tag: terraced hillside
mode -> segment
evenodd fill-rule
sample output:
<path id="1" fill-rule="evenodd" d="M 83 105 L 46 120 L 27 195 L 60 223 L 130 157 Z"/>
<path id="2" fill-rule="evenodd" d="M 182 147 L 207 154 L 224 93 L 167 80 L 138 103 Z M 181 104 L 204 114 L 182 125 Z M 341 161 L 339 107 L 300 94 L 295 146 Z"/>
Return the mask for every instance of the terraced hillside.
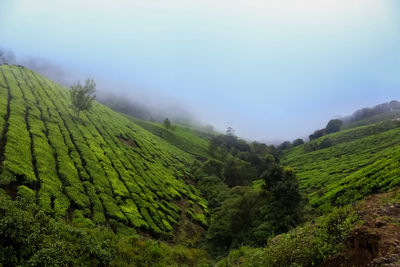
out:
<path id="1" fill-rule="evenodd" d="M 68 90 L 38 74 L 20 66 L 0 65 L 0 186 L 13 197 L 20 197 L 38 204 L 45 212 L 54 216 L 91 221 L 97 224 L 111 224 L 116 230 L 128 226 L 157 235 L 170 234 L 179 223 L 182 216 L 200 224 L 206 224 L 205 215 L 207 208 L 205 200 L 199 197 L 199 192 L 185 180 L 187 167 L 194 161 L 193 155 L 189 154 L 147 131 L 128 118 L 98 103 L 94 103 L 92 110 L 81 115 L 78 120 L 72 109 Z M 188 208 L 182 210 L 183 205 Z"/>
<path id="2" fill-rule="evenodd" d="M 172 131 L 166 129 L 159 123 L 141 120 L 136 118 L 131 118 L 135 123 L 154 134 L 167 141 L 167 142 L 200 159 L 209 158 L 211 157 L 208 152 L 209 152 L 209 142 L 211 138 L 211 134 L 207 134 L 206 132 L 190 128 L 186 126 L 176 125 L 174 130 Z"/>
<path id="3" fill-rule="evenodd" d="M 284 154 L 283 163 L 294 168 L 300 181 L 301 189 L 309 195 L 311 205 L 321 210 L 329 210 L 332 205 L 338 205 L 349 204 L 367 195 L 387 190 L 400 184 L 400 122 L 395 120 L 388 120 L 382 122 L 349 129 L 336 133 L 328 135 L 303 145 L 291 149 Z M 309 147 L 317 147 L 323 140 L 329 138 L 331 146 L 326 148 L 309 151 Z"/>

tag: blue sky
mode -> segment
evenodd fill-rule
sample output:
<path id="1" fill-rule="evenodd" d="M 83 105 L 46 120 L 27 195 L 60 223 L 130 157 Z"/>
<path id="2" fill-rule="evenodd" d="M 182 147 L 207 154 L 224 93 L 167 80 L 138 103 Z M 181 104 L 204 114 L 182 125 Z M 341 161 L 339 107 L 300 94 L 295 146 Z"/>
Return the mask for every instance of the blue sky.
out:
<path id="1" fill-rule="evenodd" d="M 307 136 L 315 129 L 324 127 L 329 119 L 338 115 L 347 115 L 356 109 L 400 98 L 400 5 L 394 0 L 205 0 L 200 1 L 182 0 L 103 1 L 1 0 L 0 5 L 0 46 L 14 51 L 17 56 L 40 56 L 82 74 L 93 76 L 101 87 L 153 106 L 174 105 L 187 110 L 201 122 L 211 124 L 222 130 L 229 126 L 233 127 L 239 136 L 261 140 L 281 140 Z"/>

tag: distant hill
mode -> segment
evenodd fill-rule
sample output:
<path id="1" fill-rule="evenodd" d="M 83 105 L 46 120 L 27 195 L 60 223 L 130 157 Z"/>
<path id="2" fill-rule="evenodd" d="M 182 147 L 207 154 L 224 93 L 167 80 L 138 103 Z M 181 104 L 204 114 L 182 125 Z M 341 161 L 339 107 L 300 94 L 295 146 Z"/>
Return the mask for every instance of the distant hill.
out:
<path id="1" fill-rule="evenodd" d="M 3 64 L 0 68 L 0 187 L 14 198 L 18 197 L 28 199 L 37 203 L 46 213 L 56 217 L 64 217 L 73 220 L 89 220 L 97 224 L 108 224 L 115 230 L 131 227 L 156 236 L 172 234 L 182 220 L 188 220 L 198 225 L 205 225 L 206 202 L 188 180 L 188 169 L 197 155 L 205 155 L 206 140 L 199 137 L 193 147 L 186 143 L 181 146 L 172 142 L 168 142 L 151 132 L 144 122 L 139 125 L 128 117 L 115 112 L 103 105 L 95 102 L 91 111 L 83 113 L 80 118 L 76 117 L 72 109 L 68 90 L 42 76 L 23 67 Z M 178 129 L 179 134 L 184 135 L 184 129 Z"/>
<path id="2" fill-rule="evenodd" d="M 344 128 L 348 128 L 374 123 L 385 120 L 400 117 L 400 102 L 396 101 L 397 100 L 392 100 L 392 101 L 380 104 L 373 107 L 363 108 L 356 111 L 351 115 L 341 118 L 344 123 Z"/>

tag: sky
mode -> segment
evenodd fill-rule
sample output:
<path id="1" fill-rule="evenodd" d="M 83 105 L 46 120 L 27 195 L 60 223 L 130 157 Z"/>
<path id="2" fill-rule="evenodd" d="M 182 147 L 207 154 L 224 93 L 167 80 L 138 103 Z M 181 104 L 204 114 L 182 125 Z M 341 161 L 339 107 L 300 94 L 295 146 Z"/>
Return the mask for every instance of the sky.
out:
<path id="1" fill-rule="evenodd" d="M 100 88 L 148 105 L 174 107 L 188 111 L 195 119 L 204 124 L 210 124 L 222 131 L 229 126 L 234 128 L 238 136 L 253 140 L 291 140 L 309 135 L 316 129 L 323 128 L 330 119 L 342 115 L 348 115 L 357 109 L 400 98 L 400 3 L 396 0 L 189 0 L 121 0 L 110 1 L 57 0 L 0 0 L 0 46 L 13 51 L 18 56 L 33 56 L 43 58 L 72 71 L 78 77 L 93 76 Z"/>

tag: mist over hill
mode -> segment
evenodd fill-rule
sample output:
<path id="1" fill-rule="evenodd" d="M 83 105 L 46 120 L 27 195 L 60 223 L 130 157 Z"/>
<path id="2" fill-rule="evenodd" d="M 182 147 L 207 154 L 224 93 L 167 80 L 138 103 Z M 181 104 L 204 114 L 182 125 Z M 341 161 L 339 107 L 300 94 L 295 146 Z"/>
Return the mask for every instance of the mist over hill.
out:
<path id="1" fill-rule="evenodd" d="M 99 81 L 97 93 L 97 99 L 102 103 L 119 112 L 139 118 L 147 120 L 151 120 L 161 122 L 167 117 L 177 123 L 181 123 L 189 125 L 200 125 L 193 114 L 178 103 L 169 99 L 158 100 L 153 96 L 153 101 L 148 101 L 149 96 L 134 91 L 136 90 L 141 91 L 132 85 L 123 85 L 125 88 L 131 86 L 132 93 L 124 94 L 114 89 L 121 87 L 121 84 L 116 84 L 106 78 Z M 49 78 L 54 81 L 67 87 L 67 88 L 77 81 L 85 79 L 84 73 L 73 71 L 59 64 L 55 64 L 46 58 L 27 56 L 20 57 L 12 51 L 0 47 L 0 64 L 17 64 L 23 66 Z"/>
<path id="2" fill-rule="evenodd" d="M 400 115 L 400 102 L 395 100 L 391 101 L 376 105 L 372 107 L 368 107 L 357 110 L 352 114 L 341 118 L 345 124 L 351 124 L 358 121 L 367 120 L 377 116 L 378 115 L 382 115 L 387 112 L 387 116 L 391 116 L 395 117 L 396 115 Z"/>

